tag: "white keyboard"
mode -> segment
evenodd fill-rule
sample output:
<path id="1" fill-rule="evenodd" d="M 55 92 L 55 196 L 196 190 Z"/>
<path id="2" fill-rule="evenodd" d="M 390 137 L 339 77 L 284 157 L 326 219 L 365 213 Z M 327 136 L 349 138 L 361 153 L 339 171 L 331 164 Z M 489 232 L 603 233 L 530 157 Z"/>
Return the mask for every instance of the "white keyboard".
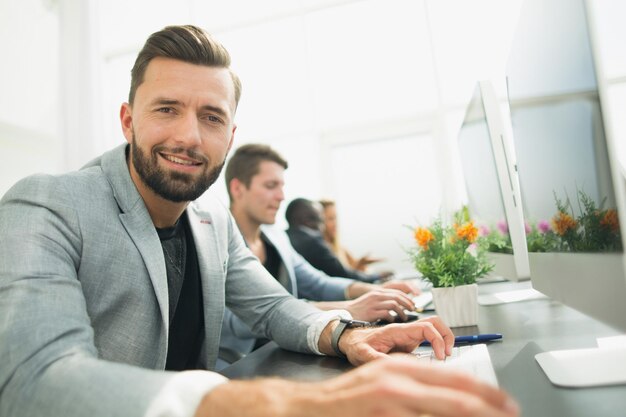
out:
<path id="1" fill-rule="evenodd" d="M 485 344 L 468 345 L 458 346 L 453 348 L 452 355 L 443 360 L 438 360 L 434 355 L 432 349 L 421 347 L 412 352 L 420 361 L 428 362 L 435 365 L 449 366 L 469 373 L 481 380 L 494 386 L 498 386 L 498 383 L 489 353 Z"/>
<path id="2" fill-rule="evenodd" d="M 413 303 L 415 304 L 415 308 L 417 312 L 422 312 L 426 306 L 432 302 L 432 292 L 428 291 L 425 291 L 420 294 L 412 298 Z"/>

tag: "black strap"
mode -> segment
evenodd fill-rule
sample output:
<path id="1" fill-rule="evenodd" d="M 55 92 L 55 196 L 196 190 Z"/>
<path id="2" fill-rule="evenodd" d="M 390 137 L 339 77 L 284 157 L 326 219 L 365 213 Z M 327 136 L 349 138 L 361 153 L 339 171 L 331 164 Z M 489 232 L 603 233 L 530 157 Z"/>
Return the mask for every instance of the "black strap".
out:
<path id="1" fill-rule="evenodd" d="M 332 332 L 331 345 L 337 356 L 345 358 L 345 354 L 340 350 L 338 345 L 340 337 L 341 337 L 345 330 L 349 326 L 350 320 L 341 319 L 338 324 Z"/>
<path id="2" fill-rule="evenodd" d="M 337 356 L 341 357 L 346 358 L 346 356 L 339 348 L 339 341 L 344 332 L 347 328 L 362 327 L 367 327 L 371 326 L 371 322 L 357 320 L 345 319 L 340 319 L 339 323 L 335 328 L 332 333 L 331 340 L 331 345 Z"/>

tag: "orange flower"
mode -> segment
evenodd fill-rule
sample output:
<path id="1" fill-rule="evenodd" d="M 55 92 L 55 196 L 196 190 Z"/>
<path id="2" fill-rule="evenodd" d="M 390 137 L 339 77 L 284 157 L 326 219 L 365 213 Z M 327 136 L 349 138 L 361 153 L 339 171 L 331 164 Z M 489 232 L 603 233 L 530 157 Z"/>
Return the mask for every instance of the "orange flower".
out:
<path id="1" fill-rule="evenodd" d="M 553 217 L 552 222 L 553 228 L 559 236 L 563 236 L 570 230 L 574 230 L 577 226 L 577 222 L 571 216 L 566 213 L 562 212 L 558 212 L 556 216 Z"/>
<path id="2" fill-rule="evenodd" d="M 608 209 L 605 213 L 603 217 L 600 222 L 601 225 L 604 226 L 608 227 L 611 231 L 617 231 L 619 228 L 619 222 L 618 218 L 617 211 L 613 209 Z"/>
<path id="3" fill-rule="evenodd" d="M 428 243 L 434 239 L 434 236 L 430 230 L 426 228 L 418 227 L 417 227 L 414 232 L 414 236 L 416 241 L 420 247 L 421 246 L 424 250 L 428 248 Z"/>
<path id="4" fill-rule="evenodd" d="M 478 236 L 478 228 L 474 226 L 473 222 L 471 221 L 460 226 L 455 225 L 456 233 L 460 239 L 464 239 L 470 243 L 475 242 Z"/>

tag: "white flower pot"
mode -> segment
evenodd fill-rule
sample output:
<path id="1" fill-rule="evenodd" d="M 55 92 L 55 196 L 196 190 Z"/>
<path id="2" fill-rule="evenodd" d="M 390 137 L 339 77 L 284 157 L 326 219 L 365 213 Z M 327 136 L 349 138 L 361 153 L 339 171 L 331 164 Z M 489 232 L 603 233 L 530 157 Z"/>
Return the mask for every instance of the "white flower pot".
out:
<path id="1" fill-rule="evenodd" d="M 470 326 L 478 324 L 478 315 L 477 284 L 470 284 L 455 287 L 435 288 L 431 289 L 436 312 L 439 317 L 450 327 Z"/>

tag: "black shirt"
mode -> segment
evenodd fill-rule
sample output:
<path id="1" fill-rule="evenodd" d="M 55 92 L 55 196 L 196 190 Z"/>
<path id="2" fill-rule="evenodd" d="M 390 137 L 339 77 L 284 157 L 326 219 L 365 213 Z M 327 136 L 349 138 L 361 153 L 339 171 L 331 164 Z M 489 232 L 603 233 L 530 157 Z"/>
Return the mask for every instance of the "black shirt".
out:
<path id="1" fill-rule="evenodd" d="M 167 274 L 169 301 L 169 327 L 168 350 L 165 370 L 184 370 L 197 368 L 204 332 L 203 300 L 197 255 L 193 239 L 187 218 L 183 215 L 173 228 L 157 229 L 164 253 Z"/>
<path id="2" fill-rule="evenodd" d="M 288 291 L 293 294 L 292 282 L 279 252 L 270 240 L 262 233 L 261 235 L 261 239 L 264 245 L 266 253 L 266 259 L 263 265 L 268 272 Z"/>

